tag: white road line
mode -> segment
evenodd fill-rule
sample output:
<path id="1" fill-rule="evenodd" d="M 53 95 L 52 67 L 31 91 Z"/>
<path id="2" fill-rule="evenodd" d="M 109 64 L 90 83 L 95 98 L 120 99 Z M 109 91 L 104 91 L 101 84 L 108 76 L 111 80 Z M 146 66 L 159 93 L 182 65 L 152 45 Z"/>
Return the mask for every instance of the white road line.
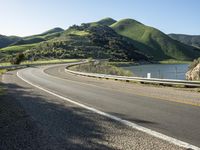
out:
<path id="1" fill-rule="evenodd" d="M 143 132 L 158 138 L 163 140 L 168 141 L 168 142 L 176 145 L 187 149 L 200 150 L 200 148 L 196 146 L 190 144 L 168 136 L 158 132 L 152 130 L 141 126 L 126 120 L 122 119 L 118 117 L 104 112 L 91 107 L 85 105 L 62 96 L 52 92 L 38 85 L 36 85 L 23 78 L 18 71 L 17 74 L 17 76 L 25 82 L 35 87 L 48 93 L 61 99 L 69 102 L 79 106 L 96 113 L 109 118 L 117 121 L 123 124 Z"/>

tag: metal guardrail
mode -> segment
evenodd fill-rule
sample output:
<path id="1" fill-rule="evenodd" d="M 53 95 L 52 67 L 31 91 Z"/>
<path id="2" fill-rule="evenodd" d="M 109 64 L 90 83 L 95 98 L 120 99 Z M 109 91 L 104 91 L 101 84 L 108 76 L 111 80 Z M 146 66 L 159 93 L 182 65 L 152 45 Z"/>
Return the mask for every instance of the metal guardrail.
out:
<path id="1" fill-rule="evenodd" d="M 121 76 L 113 75 L 101 74 L 93 73 L 89 73 L 74 71 L 67 69 L 72 66 L 81 64 L 81 63 L 77 63 L 77 64 L 70 65 L 66 67 L 65 71 L 70 73 L 78 75 L 91 77 L 102 78 L 115 80 L 128 81 L 126 82 L 131 81 L 143 83 L 151 83 L 155 84 L 170 85 L 179 85 L 187 87 L 200 87 L 200 81 L 191 81 L 183 80 L 167 79 L 150 78 L 135 77 Z M 82 62 L 82 63 L 86 63 L 87 62 Z"/>
<path id="2" fill-rule="evenodd" d="M 0 69 L 16 69 L 26 67 L 29 65 L 11 65 L 9 66 L 0 66 Z"/>

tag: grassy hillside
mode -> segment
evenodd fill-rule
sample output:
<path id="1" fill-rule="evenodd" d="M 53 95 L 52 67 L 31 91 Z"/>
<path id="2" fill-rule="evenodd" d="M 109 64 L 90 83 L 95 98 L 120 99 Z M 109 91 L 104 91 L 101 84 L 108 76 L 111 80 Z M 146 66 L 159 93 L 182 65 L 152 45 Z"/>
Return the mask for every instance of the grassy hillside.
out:
<path id="1" fill-rule="evenodd" d="M 0 35 L 0 48 L 6 47 L 11 44 L 16 42 L 17 41 L 21 39 L 20 37 L 14 36 L 8 36 Z"/>
<path id="2" fill-rule="evenodd" d="M 170 37 L 185 44 L 200 48 L 200 35 L 191 35 L 177 34 L 169 34 Z"/>
<path id="3" fill-rule="evenodd" d="M 16 53 L 23 52 L 32 48 L 37 45 L 35 44 L 28 44 L 24 45 L 21 45 L 11 46 L 0 49 L 0 62 L 7 61 L 14 55 L 16 55 Z"/>
<path id="4" fill-rule="evenodd" d="M 153 60 L 163 60 L 167 59 L 186 60 L 191 60 L 199 56 L 200 56 L 200 50 L 190 46 L 181 43 L 177 41 L 172 39 L 168 36 L 160 31 L 154 28 L 145 25 L 135 20 L 131 19 L 123 19 L 111 25 L 111 29 L 112 27 L 116 32 L 133 40 L 133 41 L 138 49 L 139 49 L 146 54 L 152 57 Z"/>
<path id="5" fill-rule="evenodd" d="M 35 57 L 35 59 L 44 58 L 42 57 L 51 58 L 86 58 L 90 57 L 97 58 L 102 58 L 121 61 L 128 61 L 147 60 L 147 57 L 137 51 L 137 50 L 131 42 L 131 41 L 126 38 L 119 35 L 113 30 L 107 26 L 96 24 L 83 24 L 79 26 L 74 25 L 67 30 L 63 32 L 60 36 L 51 40 L 46 41 L 36 45 L 33 49 L 26 52 L 25 54 L 27 58 Z"/>
<path id="6" fill-rule="evenodd" d="M 111 18 L 105 18 L 99 21 L 90 23 L 84 23 L 80 26 L 74 25 L 65 31 L 60 28 L 55 28 L 47 31 L 41 34 L 39 34 L 22 38 L 14 37 L 10 37 L 0 36 L 0 46 L 8 44 L 8 46 L 0 49 L 0 61 L 4 61 L 14 56 L 19 52 L 24 52 L 26 59 L 30 59 L 57 58 L 61 59 L 70 58 L 86 58 L 90 57 L 108 59 L 116 61 L 133 61 L 152 60 L 156 61 L 171 60 L 185 61 L 194 59 L 200 57 L 200 49 L 184 44 L 178 41 L 171 38 L 167 35 L 160 31 L 152 27 L 147 26 L 135 20 L 131 19 L 125 19 L 117 21 Z M 4 39 L 9 39 L 10 41 L 6 43 Z"/>

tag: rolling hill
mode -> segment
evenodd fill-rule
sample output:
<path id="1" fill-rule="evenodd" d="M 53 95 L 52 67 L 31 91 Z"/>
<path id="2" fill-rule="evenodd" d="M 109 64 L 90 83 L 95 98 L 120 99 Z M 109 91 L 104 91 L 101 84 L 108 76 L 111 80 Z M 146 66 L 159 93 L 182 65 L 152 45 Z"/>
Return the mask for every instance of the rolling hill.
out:
<path id="1" fill-rule="evenodd" d="M 179 41 L 185 44 L 200 48 L 200 35 L 192 35 L 178 34 L 169 34 L 169 36 L 175 40 Z"/>
<path id="2" fill-rule="evenodd" d="M 90 58 L 88 57 L 97 58 L 101 58 L 113 60 L 118 61 L 130 61 L 149 60 L 146 56 L 137 50 L 132 43 L 132 41 L 116 33 L 114 30 L 107 26 L 98 24 L 93 24 L 89 23 L 87 24 L 83 24 L 80 26 L 74 25 L 65 31 L 58 37 L 54 38 L 54 39 L 39 43 L 32 49 L 24 53 L 28 59 L 33 57 L 36 59 L 47 57 L 50 58 Z"/>
<path id="3" fill-rule="evenodd" d="M 123 19 L 109 26 L 113 29 L 119 34 L 128 38 L 132 39 L 138 49 L 139 49 L 144 53 L 151 57 L 154 60 L 174 59 L 179 60 L 192 60 L 197 57 L 200 56 L 200 50 L 191 46 L 186 45 L 178 41 L 171 38 L 167 35 L 160 31 L 152 27 L 147 26 L 135 20 L 131 19 Z"/>
<path id="4" fill-rule="evenodd" d="M 0 35 L 0 48 L 7 47 L 7 46 L 16 42 L 20 40 L 22 38 L 15 36 L 8 36 Z"/>

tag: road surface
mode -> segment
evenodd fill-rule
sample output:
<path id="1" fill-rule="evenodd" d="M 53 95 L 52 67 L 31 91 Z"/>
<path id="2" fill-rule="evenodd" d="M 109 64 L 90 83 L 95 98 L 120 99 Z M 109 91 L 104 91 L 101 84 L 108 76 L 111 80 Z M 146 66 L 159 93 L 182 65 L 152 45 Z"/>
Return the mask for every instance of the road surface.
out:
<path id="1" fill-rule="evenodd" d="M 51 66 L 29 68 L 23 69 L 18 72 L 19 76 L 33 84 L 39 86 L 52 92 L 62 96 L 70 99 L 74 101 L 107 113 L 129 121 L 158 132 L 177 139 L 194 145 L 200 147 L 200 109 L 199 107 L 171 101 L 157 98 L 157 97 L 138 94 L 131 91 L 130 87 L 130 83 L 123 83 L 118 81 L 114 81 L 95 79 L 73 75 L 64 71 L 65 65 L 56 65 Z M 5 83 L 15 83 L 16 81 L 9 76 L 9 74 L 4 76 Z M 26 108 L 31 110 L 31 105 L 26 102 Z M 27 84 L 22 81 L 15 84 Z M 198 96 L 200 96 L 197 92 L 194 97 L 194 99 L 196 95 L 198 101 Z M 16 72 L 13 72 L 14 75 L 16 79 Z M 35 118 L 40 117 L 36 114 Z M 60 102 L 55 101 L 56 104 Z M 32 96 L 36 96 L 35 94 Z"/>

